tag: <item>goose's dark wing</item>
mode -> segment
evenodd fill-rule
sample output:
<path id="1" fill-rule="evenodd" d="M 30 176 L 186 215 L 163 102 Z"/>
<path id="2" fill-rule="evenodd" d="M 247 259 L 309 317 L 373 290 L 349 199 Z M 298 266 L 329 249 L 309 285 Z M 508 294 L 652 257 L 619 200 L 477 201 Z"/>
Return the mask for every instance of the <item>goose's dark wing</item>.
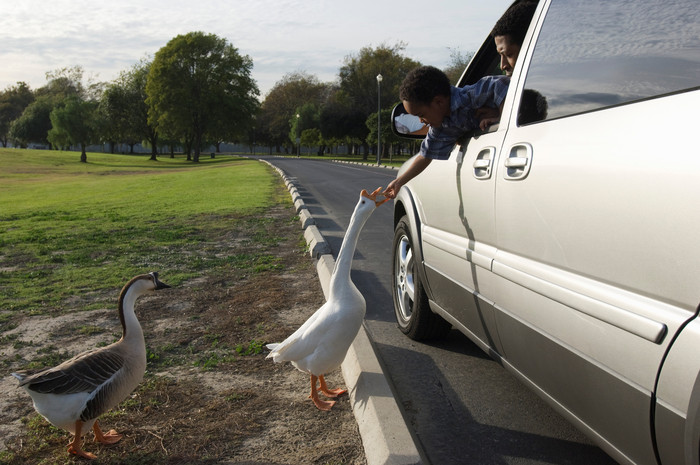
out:
<path id="1" fill-rule="evenodd" d="M 121 354 L 114 350 L 104 350 L 110 348 L 101 348 L 80 355 L 59 365 L 25 377 L 20 382 L 20 386 L 24 386 L 33 391 L 41 393 L 64 394 L 83 392 L 91 392 L 111 378 L 118 371 L 124 366 L 124 359 Z"/>

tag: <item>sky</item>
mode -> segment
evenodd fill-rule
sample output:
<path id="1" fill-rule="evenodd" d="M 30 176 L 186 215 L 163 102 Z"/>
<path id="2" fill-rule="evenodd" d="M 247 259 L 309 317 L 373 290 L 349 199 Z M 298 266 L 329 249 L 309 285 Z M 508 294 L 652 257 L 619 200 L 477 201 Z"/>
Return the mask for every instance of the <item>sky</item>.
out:
<path id="1" fill-rule="evenodd" d="M 403 54 L 424 64 L 444 68 L 450 63 L 451 52 L 465 53 L 475 52 L 487 37 L 494 23 L 510 4 L 512 0 L 405 0 L 401 2 L 382 0 L 199 0 L 0 0 L 0 91 L 23 80 L 33 89 L 46 85 L 46 72 L 78 65 L 84 69 L 84 80 L 112 81 L 142 59 L 152 59 L 156 52 L 175 36 L 195 31 L 210 32 L 224 39 L 253 60 L 252 76 L 259 86 L 261 101 L 272 87 L 288 73 L 305 72 L 324 82 L 336 81 L 339 70 L 348 56 L 356 56 L 363 47 L 390 46 L 403 42 L 406 47 Z"/>

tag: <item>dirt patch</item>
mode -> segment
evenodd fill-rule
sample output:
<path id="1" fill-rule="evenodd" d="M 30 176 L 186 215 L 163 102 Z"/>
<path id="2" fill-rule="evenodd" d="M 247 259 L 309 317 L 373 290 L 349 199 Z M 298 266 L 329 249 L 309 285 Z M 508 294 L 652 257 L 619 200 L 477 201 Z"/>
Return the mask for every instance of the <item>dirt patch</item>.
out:
<path id="1" fill-rule="evenodd" d="M 367 463 L 348 397 L 344 395 L 330 412 L 321 412 L 310 403 L 308 377 L 288 364 L 279 365 L 265 359 L 264 343 L 282 341 L 324 302 L 313 261 L 301 250 L 299 222 L 289 220 L 293 213 L 289 207 L 277 207 L 268 213 L 283 240 L 276 244 L 265 244 L 280 261 L 276 270 L 247 274 L 235 269 L 223 269 L 179 286 L 140 298 L 135 309 L 144 330 L 148 352 L 148 365 L 145 380 L 125 402 L 99 419 L 104 430 L 115 429 L 125 436 L 117 445 L 105 446 L 88 441 L 84 447 L 98 456 L 100 463 L 122 464 L 337 464 L 360 465 Z M 51 354 L 61 360 L 88 349 L 114 341 L 120 334 L 115 295 L 111 296 L 112 308 L 86 312 L 76 312 L 53 318 L 44 316 L 28 317 L 19 326 L 0 335 L 0 349 L 7 369 L 0 381 L 0 464 L 70 463 L 77 461 L 65 452 L 70 435 L 53 427 L 33 411 L 30 398 L 8 373 L 25 368 L 28 362 Z M 245 247 L 260 247 L 251 242 L 220 239 L 220 247 L 235 247 L 235 253 L 245 253 Z M 338 370 L 327 377 L 330 387 L 345 384 Z M 163 281 L 168 283 L 168 270 L 158 270 Z"/>

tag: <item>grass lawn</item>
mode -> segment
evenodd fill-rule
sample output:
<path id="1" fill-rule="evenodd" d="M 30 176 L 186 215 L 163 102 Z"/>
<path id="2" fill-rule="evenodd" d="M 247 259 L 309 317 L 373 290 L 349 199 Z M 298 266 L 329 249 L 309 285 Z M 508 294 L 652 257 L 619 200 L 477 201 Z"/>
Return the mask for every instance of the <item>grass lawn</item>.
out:
<path id="1" fill-rule="evenodd" d="M 79 163 L 79 153 L 0 148 L 0 329 L 11 314 L 18 311 L 30 314 L 61 312 L 69 298 L 76 299 L 82 294 L 119 288 L 133 276 L 148 271 L 167 273 L 167 283 L 174 285 L 198 275 L 202 270 L 224 265 L 262 269 L 275 266 L 273 256 L 239 257 L 207 249 L 207 239 L 227 232 L 235 221 L 253 222 L 257 241 L 275 240 L 273 231 L 266 230 L 264 210 L 273 204 L 291 201 L 274 188 L 279 181 L 263 163 L 236 157 L 201 158 L 198 165 L 181 158 L 160 157 L 157 161 L 150 161 L 146 155 L 119 155 L 88 153 L 88 163 Z"/>
<path id="2" fill-rule="evenodd" d="M 201 159 L 198 164 L 166 156 L 150 162 L 148 155 L 135 156 L 88 153 L 88 164 L 79 163 L 79 153 L 0 149 L 0 369 L 0 465 L 70 465 L 82 462 L 65 451 L 70 434 L 51 425 L 33 410 L 31 401 L 8 373 L 54 366 L 83 351 L 110 344 L 122 335 L 116 312 L 118 292 L 131 277 L 153 270 L 172 288 L 142 297 L 135 308 L 145 336 L 147 365 L 144 381 L 117 406 L 99 417 L 104 431 L 114 428 L 125 436 L 115 445 L 94 444 L 91 433 L 85 436 L 84 447 L 99 456 L 98 463 L 117 465 L 168 465 L 190 463 L 243 463 L 366 464 L 364 452 L 349 398 L 340 399 L 333 412 L 321 415 L 307 399 L 308 377 L 288 365 L 265 360 L 264 343 L 284 340 L 324 302 L 314 263 L 306 253 L 302 232 L 288 192 L 276 171 L 262 162 L 226 155 Z M 339 371 L 328 382 L 341 384 Z"/>

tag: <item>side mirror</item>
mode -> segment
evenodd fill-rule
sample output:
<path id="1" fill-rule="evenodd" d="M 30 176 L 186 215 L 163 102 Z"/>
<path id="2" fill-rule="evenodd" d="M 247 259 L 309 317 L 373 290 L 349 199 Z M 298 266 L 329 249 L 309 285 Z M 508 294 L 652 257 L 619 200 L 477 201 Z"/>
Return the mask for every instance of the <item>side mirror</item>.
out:
<path id="1" fill-rule="evenodd" d="M 395 135 L 399 137 L 414 139 L 423 139 L 428 132 L 429 126 L 421 122 L 419 117 L 409 114 L 405 109 L 403 103 L 400 103 L 393 108 L 391 116 L 392 126 L 392 130 Z"/>

